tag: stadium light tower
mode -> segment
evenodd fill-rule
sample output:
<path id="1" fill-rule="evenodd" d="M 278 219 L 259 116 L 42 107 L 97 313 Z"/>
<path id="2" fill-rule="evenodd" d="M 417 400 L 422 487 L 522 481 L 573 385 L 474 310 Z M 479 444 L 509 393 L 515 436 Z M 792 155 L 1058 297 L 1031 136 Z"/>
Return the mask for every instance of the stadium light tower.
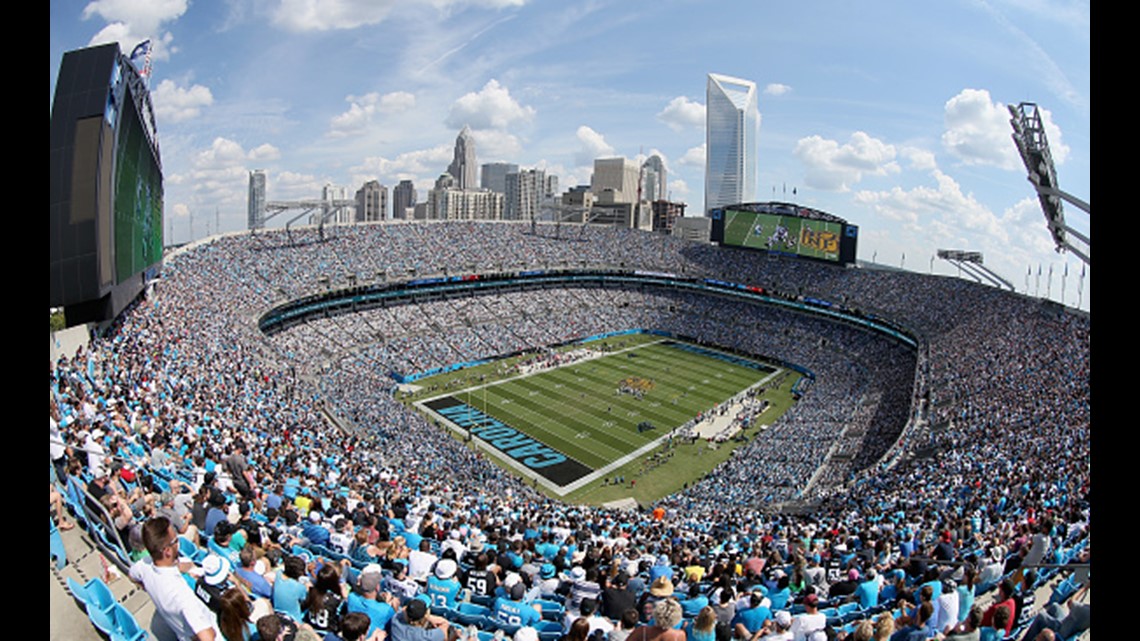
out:
<path id="1" fill-rule="evenodd" d="M 1014 292 L 1014 286 L 1006 280 L 988 268 L 984 267 L 982 253 L 975 251 L 947 250 L 937 250 L 938 258 L 945 260 L 957 266 L 960 271 L 964 271 L 979 282 L 987 281 L 1000 289 L 1004 288 Z"/>
<path id="2" fill-rule="evenodd" d="M 1089 204 L 1059 189 L 1054 165 L 1037 104 L 1024 102 L 1016 106 L 1010 105 L 1011 123 L 1014 132 L 1012 137 L 1028 172 L 1028 180 L 1034 185 L 1050 231 L 1058 251 L 1070 250 L 1087 264 L 1091 264 L 1091 240 L 1066 224 L 1061 200 L 1068 202 L 1091 216 L 1091 209 Z M 1070 240 L 1070 236 L 1079 242 L 1077 246 Z"/>

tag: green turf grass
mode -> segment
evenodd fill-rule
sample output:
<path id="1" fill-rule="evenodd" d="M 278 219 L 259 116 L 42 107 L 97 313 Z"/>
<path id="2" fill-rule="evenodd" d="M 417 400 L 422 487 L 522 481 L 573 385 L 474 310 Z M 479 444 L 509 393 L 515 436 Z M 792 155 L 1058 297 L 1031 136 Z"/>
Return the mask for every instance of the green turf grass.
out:
<path id="1" fill-rule="evenodd" d="M 661 337 L 641 334 L 621 336 L 585 344 L 592 350 L 612 350 L 607 355 L 520 377 L 511 367 L 514 361 L 493 363 L 420 381 L 426 390 L 406 397 L 409 402 L 447 394 L 470 405 L 597 471 L 661 438 L 704 411 L 708 411 L 765 378 L 782 380 L 780 386 L 765 393 L 773 407 L 759 419 L 766 425 L 790 406 L 790 387 L 797 377 L 767 372 L 665 344 Z M 682 489 L 727 457 L 736 443 L 726 443 L 713 450 L 702 441 L 695 444 L 663 443 L 603 475 L 607 478 L 625 476 L 622 486 L 604 485 L 600 477 L 564 497 L 577 502 L 598 503 L 631 496 L 643 503 Z M 622 380 L 633 377 L 652 383 L 641 399 L 615 392 Z M 639 433 L 637 425 L 646 420 L 657 428 Z M 744 434 L 749 439 L 759 430 L 751 429 Z M 657 454 L 658 460 L 650 463 L 651 455 Z"/>

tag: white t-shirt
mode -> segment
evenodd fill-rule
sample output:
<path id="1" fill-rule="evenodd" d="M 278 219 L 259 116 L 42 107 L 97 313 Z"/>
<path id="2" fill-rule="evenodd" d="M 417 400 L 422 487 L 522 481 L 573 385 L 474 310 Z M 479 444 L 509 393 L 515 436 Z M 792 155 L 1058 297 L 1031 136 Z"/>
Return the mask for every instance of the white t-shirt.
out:
<path id="1" fill-rule="evenodd" d="M 157 567 L 147 558 L 134 563 L 130 570 L 130 578 L 143 585 L 145 590 L 152 600 L 156 610 L 179 641 L 193 641 L 197 633 L 208 628 L 214 628 L 216 638 L 221 639 L 221 633 L 217 628 L 215 614 L 193 592 L 176 567 Z"/>

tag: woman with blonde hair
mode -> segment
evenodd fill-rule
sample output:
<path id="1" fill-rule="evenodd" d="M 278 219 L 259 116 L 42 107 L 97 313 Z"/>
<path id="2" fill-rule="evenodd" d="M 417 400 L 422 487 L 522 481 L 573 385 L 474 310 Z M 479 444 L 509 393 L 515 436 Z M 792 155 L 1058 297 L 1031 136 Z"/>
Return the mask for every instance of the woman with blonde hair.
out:
<path id="1" fill-rule="evenodd" d="M 687 641 L 685 633 L 677 627 L 682 618 L 682 609 L 679 603 L 672 597 L 667 597 L 657 602 L 654 607 L 651 622 L 634 629 L 627 638 L 627 641 Z"/>
<path id="2" fill-rule="evenodd" d="M 875 641 L 885 641 L 889 639 L 895 631 L 895 622 L 890 610 L 879 614 L 875 622 L 874 633 L 874 637 Z"/>
<path id="3" fill-rule="evenodd" d="M 688 641 L 715 641 L 716 637 L 716 628 L 717 620 L 715 612 L 711 606 L 704 606 L 699 612 L 694 620 L 686 623 L 683 627 L 687 635 Z"/>

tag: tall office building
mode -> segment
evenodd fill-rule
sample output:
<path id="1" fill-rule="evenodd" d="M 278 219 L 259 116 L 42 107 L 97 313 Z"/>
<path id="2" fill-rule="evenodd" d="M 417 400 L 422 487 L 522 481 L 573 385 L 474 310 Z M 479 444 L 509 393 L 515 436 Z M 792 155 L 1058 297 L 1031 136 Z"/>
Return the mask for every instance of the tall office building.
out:
<path id="1" fill-rule="evenodd" d="M 448 169 L 448 173 L 455 178 L 455 186 L 460 189 L 467 190 L 473 190 L 478 189 L 475 143 L 468 126 L 465 125 L 456 139 L 453 160 Z"/>
<path id="2" fill-rule="evenodd" d="M 266 206 L 266 175 L 264 170 L 253 170 L 249 174 L 247 227 L 251 230 L 262 229 L 264 225 Z"/>
<path id="3" fill-rule="evenodd" d="M 591 191 L 600 199 L 605 191 L 613 192 L 612 201 L 616 203 L 634 203 L 638 197 L 638 191 L 639 169 L 637 163 L 622 157 L 617 158 L 604 158 L 596 159 L 594 163 L 594 171 L 591 183 Z"/>
<path id="4" fill-rule="evenodd" d="M 452 175 L 445 173 L 438 178 L 433 189 L 428 192 L 426 213 L 427 219 L 438 220 L 498 220 L 502 218 L 504 198 L 503 194 L 481 189 L 460 189 L 457 182 Z"/>
<path id="5" fill-rule="evenodd" d="M 558 175 L 550 174 L 546 176 L 545 190 L 543 200 L 553 200 L 557 198 L 559 184 Z"/>
<path id="6" fill-rule="evenodd" d="M 393 203 L 392 219 L 409 219 L 412 217 L 407 211 L 417 205 L 417 192 L 411 180 L 401 180 L 393 189 L 392 199 Z"/>
<path id="7" fill-rule="evenodd" d="M 642 166 L 642 199 L 651 202 L 667 198 L 667 172 L 662 159 L 656 154 L 647 159 Z"/>
<path id="8" fill-rule="evenodd" d="M 712 208 L 756 200 L 758 176 L 757 171 L 757 146 L 760 121 L 756 86 L 754 82 L 717 74 L 708 74 L 706 105 L 706 156 L 704 209 L 706 213 Z"/>
<path id="9" fill-rule="evenodd" d="M 355 218 L 356 222 L 372 222 L 385 220 L 386 216 L 388 195 L 387 188 L 374 179 L 365 183 L 355 194 L 356 202 L 356 209 Z"/>
<path id="10" fill-rule="evenodd" d="M 506 175 L 519 172 L 519 166 L 513 163 L 497 162 L 495 163 L 484 163 L 481 168 L 481 187 L 497 193 L 506 193 Z"/>
<path id="11" fill-rule="evenodd" d="M 503 210 L 503 219 L 529 221 L 537 217 L 540 205 L 545 198 L 548 183 L 544 169 L 528 169 L 507 174 L 505 182 L 506 187 Z"/>

